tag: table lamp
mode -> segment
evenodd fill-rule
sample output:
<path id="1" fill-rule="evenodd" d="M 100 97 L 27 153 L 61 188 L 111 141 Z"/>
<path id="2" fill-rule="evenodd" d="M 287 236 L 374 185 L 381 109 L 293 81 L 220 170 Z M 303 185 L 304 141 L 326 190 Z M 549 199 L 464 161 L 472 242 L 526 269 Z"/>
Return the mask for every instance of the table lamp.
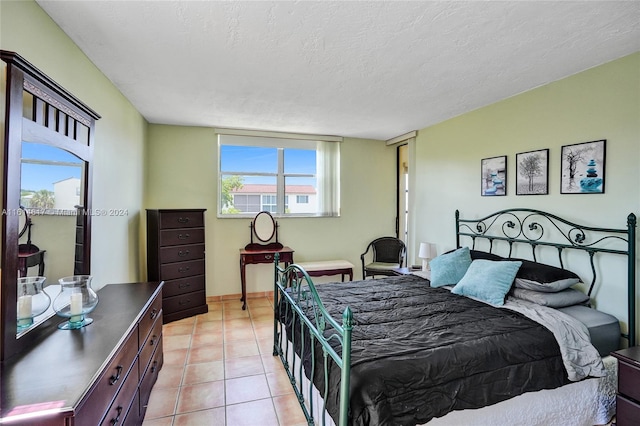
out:
<path id="1" fill-rule="evenodd" d="M 434 244 L 430 243 L 420 243 L 420 245 L 418 257 L 422 259 L 422 270 L 425 271 L 429 270 L 429 266 L 428 262 L 435 254 L 435 249 Z"/>

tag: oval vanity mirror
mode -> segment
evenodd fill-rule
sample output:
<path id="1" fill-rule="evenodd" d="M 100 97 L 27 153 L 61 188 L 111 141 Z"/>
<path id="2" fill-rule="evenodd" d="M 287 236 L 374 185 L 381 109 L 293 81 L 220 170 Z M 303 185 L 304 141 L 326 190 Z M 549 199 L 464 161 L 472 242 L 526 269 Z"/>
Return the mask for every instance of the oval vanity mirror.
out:
<path id="1" fill-rule="evenodd" d="M 18 216 L 19 223 L 18 227 L 19 231 L 18 238 L 22 237 L 30 226 L 30 219 L 28 214 L 24 206 L 20 205 L 20 209 L 18 213 L 19 218 Z"/>
<path id="2" fill-rule="evenodd" d="M 253 226 L 254 232 L 256 237 L 259 241 L 266 242 L 270 241 L 273 237 L 275 233 L 276 228 L 276 224 L 274 219 L 270 213 L 266 211 L 262 211 L 256 215 L 254 219 Z"/>

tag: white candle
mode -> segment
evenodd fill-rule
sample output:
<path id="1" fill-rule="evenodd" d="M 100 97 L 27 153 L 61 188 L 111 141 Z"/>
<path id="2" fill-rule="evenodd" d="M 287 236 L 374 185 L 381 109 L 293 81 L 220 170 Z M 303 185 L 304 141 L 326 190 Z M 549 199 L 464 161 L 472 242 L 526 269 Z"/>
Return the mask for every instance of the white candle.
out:
<path id="1" fill-rule="evenodd" d="M 32 295 L 23 295 L 18 298 L 18 318 L 22 319 L 31 318 L 32 316 Z"/>
<path id="2" fill-rule="evenodd" d="M 73 316 L 77 316 L 81 315 L 82 311 L 82 294 L 80 293 L 73 293 L 71 294 L 70 303 L 70 314 Z M 71 321 L 78 321 L 81 319 L 77 319 L 71 318 Z"/>

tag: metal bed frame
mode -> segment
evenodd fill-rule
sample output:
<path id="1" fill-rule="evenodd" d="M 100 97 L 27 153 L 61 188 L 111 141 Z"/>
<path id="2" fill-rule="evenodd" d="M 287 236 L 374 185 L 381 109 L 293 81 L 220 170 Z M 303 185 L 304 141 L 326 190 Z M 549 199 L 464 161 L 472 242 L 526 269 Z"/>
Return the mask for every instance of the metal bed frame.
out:
<path id="1" fill-rule="evenodd" d="M 339 393 L 339 415 L 335 422 L 340 426 L 346 426 L 348 422 L 351 357 L 351 337 L 353 325 L 353 314 L 348 306 L 344 311 L 341 322 L 329 314 L 323 304 L 309 275 L 297 263 L 281 269 L 276 253 L 274 284 L 274 338 L 273 355 L 280 357 L 309 426 L 326 423 L 326 414 L 317 419 L 313 410 L 313 378 L 318 374 L 323 374 L 325 386 L 319 392 L 323 400 L 322 411 L 326 411 L 329 358 L 342 371 Z M 599 252 L 628 256 L 628 333 L 623 334 L 631 347 L 635 345 L 636 244 L 636 216 L 629 213 L 626 229 L 599 228 L 579 225 L 542 211 L 530 209 L 508 209 L 499 211 L 479 219 L 461 219 L 456 209 L 456 246 L 460 247 L 460 237 L 470 237 L 474 249 L 477 239 L 488 240 L 490 253 L 496 241 L 505 241 L 508 245 L 510 258 L 515 243 L 527 244 L 531 249 L 534 262 L 537 258 L 537 248 L 542 245 L 557 248 L 560 267 L 564 265 L 562 254 L 565 249 L 580 250 L 588 253 L 593 277 L 587 294 L 591 295 L 597 277 L 594 255 Z M 298 327 L 302 340 L 296 348 L 296 332 L 287 337 L 284 327 L 278 320 L 281 310 L 295 318 L 294 324 Z M 542 240 L 547 226 L 559 232 L 558 242 L 547 242 Z M 302 361 L 304 354 L 311 356 L 312 372 L 305 372 Z M 315 358 L 323 356 L 323 372 L 315 372 Z M 302 388 L 307 373 L 309 378 L 308 389 Z M 321 353 L 317 353 L 315 341 L 320 344 Z M 310 310 L 314 313 L 308 317 L 304 312 Z M 616 244 L 625 248 L 610 248 Z M 304 340 L 305 335 L 309 337 L 309 342 Z"/>
<path id="2" fill-rule="evenodd" d="M 515 243 L 530 245 L 533 261 L 537 261 L 537 247 L 546 246 L 556 248 L 560 267 L 564 267 L 562 254 L 565 249 L 580 250 L 588 253 L 592 277 L 587 293 L 590 297 L 597 280 L 597 272 L 594 261 L 595 253 L 607 253 L 627 256 L 628 332 L 621 335 L 627 340 L 630 347 L 636 344 L 636 261 L 636 216 L 632 213 L 627 216 L 627 229 L 602 228 L 579 225 L 543 211 L 531 209 L 519 208 L 499 211 L 479 219 L 460 219 L 458 210 L 456 210 L 456 246 L 461 248 L 460 241 L 461 235 L 472 238 L 472 250 L 476 244 L 476 239 L 481 238 L 489 241 L 489 252 L 492 252 L 494 241 L 505 241 L 509 247 L 508 257 L 510 257 Z M 557 230 L 559 243 L 542 241 L 545 232 L 545 226 Z M 616 243 L 623 248 L 609 248 Z"/>

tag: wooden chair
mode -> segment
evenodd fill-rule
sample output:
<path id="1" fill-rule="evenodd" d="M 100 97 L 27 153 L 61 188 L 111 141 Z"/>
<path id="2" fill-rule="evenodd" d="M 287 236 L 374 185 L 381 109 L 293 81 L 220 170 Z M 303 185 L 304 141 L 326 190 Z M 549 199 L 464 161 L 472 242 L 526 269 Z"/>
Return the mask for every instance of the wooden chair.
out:
<path id="1" fill-rule="evenodd" d="M 363 274 L 363 281 L 368 276 L 382 275 L 387 276 L 397 275 L 392 269 L 403 267 L 406 255 L 406 247 L 403 241 L 395 237 L 380 237 L 369 243 L 365 252 L 361 254 L 361 258 Z M 365 265 L 365 257 L 371 249 L 373 260 Z"/>

